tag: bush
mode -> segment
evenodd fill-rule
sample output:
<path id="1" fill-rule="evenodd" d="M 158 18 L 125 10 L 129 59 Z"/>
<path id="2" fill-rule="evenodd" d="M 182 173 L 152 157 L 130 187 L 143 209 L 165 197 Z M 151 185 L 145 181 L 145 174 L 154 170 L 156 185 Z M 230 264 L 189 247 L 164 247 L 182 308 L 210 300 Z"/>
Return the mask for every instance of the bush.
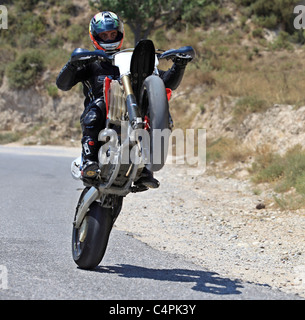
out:
<path id="1" fill-rule="evenodd" d="M 262 28 L 258 28 L 252 31 L 252 36 L 256 38 L 262 38 L 264 37 L 264 33 Z"/>
<path id="2" fill-rule="evenodd" d="M 13 142 L 18 141 L 21 137 L 20 133 L 14 132 L 4 132 L 0 133 L 0 144 L 7 144 Z"/>
<path id="3" fill-rule="evenodd" d="M 55 36 L 50 38 L 48 41 L 50 47 L 54 49 L 57 48 L 62 47 L 64 43 L 64 42 L 63 38 L 59 35 L 56 34 Z"/>
<path id="4" fill-rule="evenodd" d="M 281 156 L 277 154 L 269 153 L 258 156 L 253 164 L 252 168 L 254 175 L 253 181 L 257 183 L 268 182 L 275 182 L 275 192 L 283 192 L 287 191 L 292 188 L 295 188 L 298 193 L 305 196 L 305 152 L 300 145 L 298 145 L 287 151 L 285 155 Z"/>
<path id="5" fill-rule="evenodd" d="M 7 68 L 6 73 L 9 82 L 9 86 L 13 89 L 23 89 L 28 88 L 34 84 L 44 68 L 44 62 L 41 53 L 35 50 L 29 50 L 20 55 L 17 60 L 9 64 Z"/>
<path id="6" fill-rule="evenodd" d="M 189 23 L 194 26 L 204 25 L 207 26 L 216 21 L 220 17 L 221 13 L 219 1 L 213 1 L 209 0 L 205 1 L 198 0 L 194 1 L 195 0 L 191 0 L 187 1 L 184 1 L 183 4 L 182 14 L 182 18 L 185 22 Z"/>
<path id="7" fill-rule="evenodd" d="M 256 23 L 262 27 L 270 29 L 276 29 L 276 28 L 278 24 L 278 17 L 274 14 L 273 13 L 269 16 L 265 17 L 259 17 L 256 22 L 258 22 Z"/>
<path id="8" fill-rule="evenodd" d="M 20 12 L 29 11 L 33 10 L 37 4 L 38 4 L 39 0 L 15 0 L 13 1 L 17 8 Z"/>
<path id="9" fill-rule="evenodd" d="M 54 99 L 59 97 L 58 90 L 57 86 L 53 85 L 49 85 L 48 87 L 47 85 L 47 91 L 49 96 Z"/>
<path id="10" fill-rule="evenodd" d="M 45 35 L 46 31 L 46 21 L 44 17 L 40 15 L 36 15 L 31 12 L 26 12 L 26 13 L 22 15 L 22 25 L 19 31 L 19 33 L 23 34 L 24 33 L 31 33 L 35 35 L 37 37 L 41 37 Z"/>
<path id="11" fill-rule="evenodd" d="M 6 44 L 10 44 L 15 47 L 17 43 L 21 48 L 26 48 L 29 46 L 33 47 L 34 43 L 41 42 L 46 34 L 47 26 L 46 20 L 43 16 L 27 11 L 18 13 L 20 14 L 15 14 L 13 10 L 10 10 L 8 17 L 8 29 L 4 32 L 0 31 L 0 38 L 4 39 Z"/>
<path id="12" fill-rule="evenodd" d="M 272 44 L 270 45 L 271 49 L 276 50 L 285 49 L 289 50 L 293 50 L 293 47 L 291 43 L 290 44 L 291 37 L 287 32 L 281 31 L 278 36 Z"/>
<path id="13" fill-rule="evenodd" d="M 70 21 L 70 15 L 66 14 L 61 14 L 59 20 L 59 25 L 64 28 L 68 28 L 66 27 L 70 26 L 71 22 Z"/>
<path id="14" fill-rule="evenodd" d="M 264 100 L 261 99 L 256 96 L 246 96 L 239 99 L 238 100 L 233 111 L 233 114 L 235 118 L 240 120 L 250 113 L 256 113 L 265 111 L 268 107 L 268 103 Z"/>
<path id="15" fill-rule="evenodd" d="M 73 1 L 67 0 L 66 0 L 62 2 L 61 5 L 62 6 L 61 11 L 64 14 L 69 14 L 67 15 L 77 16 L 78 14 L 78 7 L 71 2 Z"/>
<path id="16" fill-rule="evenodd" d="M 293 27 L 293 18 L 294 20 L 293 8 L 301 2 L 298 0 L 239 0 L 235 0 L 236 3 L 249 9 L 250 15 L 256 17 L 256 20 L 260 26 L 273 29 L 277 26 L 281 24 L 285 31 L 292 34 L 296 31 Z"/>
<path id="17" fill-rule="evenodd" d="M 87 29 L 87 25 L 85 26 L 80 25 L 76 24 L 72 24 L 68 29 L 67 36 L 68 41 L 74 44 L 78 44 L 77 43 L 81 44 L 85 36 L 87 36 L 87 32 L 86 34 Z"/>

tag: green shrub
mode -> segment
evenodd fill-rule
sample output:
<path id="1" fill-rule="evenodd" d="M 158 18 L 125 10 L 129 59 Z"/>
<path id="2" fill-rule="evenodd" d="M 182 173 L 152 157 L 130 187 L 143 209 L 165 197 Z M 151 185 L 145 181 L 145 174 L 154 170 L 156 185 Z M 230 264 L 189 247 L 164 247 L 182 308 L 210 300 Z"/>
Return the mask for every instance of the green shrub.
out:
<path id="1" fill-rule="evenodd" d="M 50 38 L 48 42 L 50 47 L 54 49 L 57 48 L 62 47 L 64 43 L 64 42 L 63 38 L 59 35 L 56 34 L 55 36 Z"/>
<path id="2" fill-rule="evenodd" d="M 20 12 L 29 11 L 33 10 L 37 4 L 38 4 L 39 0 L 13 0 L 13 1 L 17 8 Z"/>
<path id="3" fill-rule="evenodd" d="M 297 192 L 303 195 L 305 195 L 305 172 L 304 172 L 296 178 L 296 180 L 295 187 Z"/>
<path id="4" fill-rule="evenodd" d="M 283 174 L 284 174 L 284 182 L 282 186 L 283 190 L 283 191 L 287 191 L 289 188 L 294 187 L 298 184 L 298 187 L 300 191 L 301 189 L 301 182 L 302 178 L 300 177 L 304 176 L 305 172 L 305 153 L 300 146 L 296 146 L 287 152 L 283 159 L 284 161 L 285 166 Z"/>
<path id="5" fill-rule="evenodd" d="M 21 22 L 22 21 L 21 27 L 19 33 L 23 34 L 24 33 L 31 33 L 37 36 L 38 37 L 45 35 L 46 31 L 46 22 L 44 17 L 40 15 L 36 15 L 31 12 L 27 12 L 22 15 L 22 16 Z"/>
<path id="6" fill-rule="evenodd" d="M 8 19 L 8 29 L 4 32 L 0 31 L 0 39 L 4 39 L 6 44 L 10 44 L 15 47 L 17 42 L 19 47 L 24 48 L 33 47 L 33 43 L 40 42 L 46 34 L 47 26 L 46 18 L 41 15 L 36 14 L 30 11 L 22 11 L 16 15 L 13 10 L 9 10 Z"/>
<path id="7" fill-rule="evenodd" d="M 268 183 L 273 182 L 279 179 L 283 174 L 285 168 L 283 162 L 279 156 L 275 155 L 272 162 L 265 168 L 260 168 L 258 173 L 257 173 L 253 179 L 253 181 L 257 183 L 268 182 Z M 257 166 L 256 168 L 254 163 L 252 167 L 253 168 L 257 170 Z"/>
<path id="8" fill-rule="evenodd" d="M 295 17 L 293 10 L 296 5 L 300 4 L 300 0 L 235 0 L 236 4 L 241 6 L 240 11 L 245 13 L 243 14 L 251 19 L 260 27 L 271 29 L 275 29 L 280 26 L 282 30 L 286 32 L 291 35 L 300 32 L 294 28 L 293 21 Z"/>
<path id="9" fill-rule="evenodd" d="M 270 29 L 275 29 L 277 27 L 278 23 L 278 17 L 274 14 L 273 13 L 269 16 L 265 17 L 266 16 L 260 17 L 256 20 L 257 24 L 261 26 L 262 27 Z"/>
<path id="10" fill-rule="evenodd" d="M 74 44 L 78 43 L 82 43 L 82 41 L 87 35 L 86 31 L 87 27 L 87 25 L 86 24 L 86 29 L 84 26 L 76 24 L 72 24 L 68 29 L 67 36 L 68 41 L 73 43 Z"/>
<path id="11" fill-rule="evenodd" d="M 9 82 L 9 86 L 14 89 L 23 89 L 28 88 L 34 84 L 43 70 L 44 68 L 44 62 L 41 53 L 35 50 L 30 50 L 21 54 L 17 59 L 17 60 L 9 64 L 7 68 L 6 73 Z"/>
<path id="12" fill-rule="evenodd" d="M 263 35 L 263 30 L 262 28 L 258 28 L 252 31 L 252 33 L 253 37 L 257 38 L 261 38 L 265 37 Z"/>
<path id="13" fill-rule="evenodd" d="M 23 33 L 25 34 L 21 34 L 19 38 L 18 36 L 18 43 L 19 47 L 28 48 L 34 48 L 38 44 L 36 35 L 33 33 Z"/>
<path id="14" fill-rule="evenodd" d="M 271 49 L 276 50 L 282 49 L 293 50 L 293 47 L 291 43 L 289 42 L 292 40 L 290 35 L 286 32 L 282 31 L 279 34 L 279 35 L 271 45 Z"/>
<path id="15" fill-rule="evenodd" d="M 68 27 L 71 24 L 70 19 L 70 15 L 66 14 L 61 14 L 59 18 L 59 25 L 64 28 Z"/>
<path id="16" fill-rule="evenodd" d="M 58 95 L 58 90 L 57 86 L 53 85 L 48 85 L 47 87 L 47 91 L 49 96 L 54 99 L 57 98 L 58 98 L 59 94 Z"/>
<path id="17" fill-rule="evenodd" d="M 242 119 L 243 118 L 247 115 L 251 113 L 263 112 L 264 111 L 268 108 L 268 104 L 265 100 L 261 99 L 256 96 L 246 96 L 239 99 L 238 100 L 235 105 L 233 112 L 234 117 L 238 119 Z"/>
<path id="18" fill-rule="evenodd" d="M 77 6 L 73 4 L 71 0 L 65 0 L 60 4 L 61 6 L 61 12 L 64 14 L 72 15 L 73 16 L 77 16 L 78 14 L 78 8 Z"/>
<path id="19" fill-rule="evenodd" d="M 181 21 L 188 24 L 192 25 L 193 27 L 200 26 L 207 26 L 216 21 L 221 19 L 225 20 L 231 14 L 226 10 L 221 10 L 222 6 L 221 1 L 217 0 L 182 0 L 181 19 L 183 20 L 179 20 L 172 26 L 176 29 L 180 29 L 178 28 L 181 27 Z"/>
<path id="20" fill-rule="evenodd" d="M 21 137 L 20 133 L 14 132 L 6 132 L 4 133 L 0 133 L 0 144 L 5 144 L 13 142 L 18 141 Z"/>
<path id="21" fill-rule="evenodd" d="M 275 182 L 274 188 L 276 192 L 285 192 L 294 187 L 298 193 L 305 196 L 305 152 L 299 144 L 288 151 L 282 156 L 272 153 L 263 154 L 258 156 L 252 166 L 252 171 L 254 174 L 253 181 L 256 183 L 269 182 L 267 183 Z"/>
<path id="22" fill-rule="evenodd" d="M 57 49 L 52 49 L 47 51 L 44 58 L 44 63 L 48 68 L 52 70 L 56 70 L 56 72 L 58 72 L 58 68 L 62 68 L 62 67 L 68 60 L 70 58 L 71 52 L 69 52 L 62 48 L 55 48 Z"/>

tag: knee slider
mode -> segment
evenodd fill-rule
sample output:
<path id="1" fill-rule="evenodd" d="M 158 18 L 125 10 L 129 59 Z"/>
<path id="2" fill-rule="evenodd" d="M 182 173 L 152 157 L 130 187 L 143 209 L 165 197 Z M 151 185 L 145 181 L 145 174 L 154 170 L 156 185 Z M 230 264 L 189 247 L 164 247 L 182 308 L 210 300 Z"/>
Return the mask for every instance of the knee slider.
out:
<path id="1" fill-rule="evenodd" d="M 93 128 L 98 121 L 99 119 L 99 117 L 96 111 L 97 110 L 91 109 L 85 116 L 83 120 L 84 127 L 85 126 L 89 128 Z"/>

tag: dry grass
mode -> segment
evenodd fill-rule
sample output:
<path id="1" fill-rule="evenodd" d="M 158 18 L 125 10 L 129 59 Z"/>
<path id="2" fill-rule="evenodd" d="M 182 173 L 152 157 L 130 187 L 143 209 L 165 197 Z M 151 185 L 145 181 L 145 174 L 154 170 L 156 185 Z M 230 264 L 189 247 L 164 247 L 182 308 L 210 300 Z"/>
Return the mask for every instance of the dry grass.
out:
<path id="1" fill-rule="evenodd" d="M 289 104 L 297 106 L 305 105 L 305 99 L 303 85 L 305 65 L 305 52 L 297 47 L 281 48 L 274 50 L 271 43 L 253 38 L 247 40 L 248 35 L 238 30 L 228 35 L 220 32 L 201 32 L 199 37 L 198 32 L 186 32 L 177 36 L 184 44 L 195 44 L 197 55 L 196 61 L 188 66 L 182 85 L 182 89 L 188 88 L 188 93 L 198 86 L 204 88 L 204 94 L 197 98 L 197 105 L 204 105 L 217 96 L 232 96 L 240 99 L 234 112 L 235 117 L 238 122 L 246 115 L 253 112 L 262 112 L 275 104 Z"/>
<path id="2" fill-rule="evenodd" d="M 304 71 L 305 65 L 304 60 L 305 56 L 303 52 L 295 52 L 292 60 L 287 53 L 278 53 L 266 52 L 265 56 L 257 58 L 255 62 L 251 61 L 247 64 L 245 63 L 239 72 L 231 72 L 221 77 L 217 77 L 217 82 L 227 94 L 238 97 L 255 96 L 262 100 L 264 100 L 271 105 L 275 103 L 284 104 L 292 104 L 304 102 L 304 92 L 302 86 L 302 81 L 304 77 Z"/>
<path id="3" fill-rule="evenodd" d="M 253 151 L 243 144 L 235 139 L 225 138 L 226 137 L 221 137 L 213 141 L 207 141 L 207 162 L 218 161 L 224 161 L 227 163 L 225 164 L 228 168 L 238 162 L 245 162 L 249 157 L 249 156 L 253 155 Z"/>

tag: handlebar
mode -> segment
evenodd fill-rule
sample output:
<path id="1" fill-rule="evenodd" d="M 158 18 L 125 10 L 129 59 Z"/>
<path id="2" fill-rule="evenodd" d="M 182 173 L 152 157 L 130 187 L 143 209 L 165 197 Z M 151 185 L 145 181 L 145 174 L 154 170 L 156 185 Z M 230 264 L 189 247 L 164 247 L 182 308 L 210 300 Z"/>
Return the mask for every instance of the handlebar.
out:
<path id="1" fill-rule="evenodd" d="M 195 58 L 195 53 L 194 49 L 190 46 L 185 46 L 178 49 L 171 49 L 166 51 L 161 54 L 158 54 L 158 59 L 168 59 L 166 60 L 177 58 L 175 57 L 182 58 L 191 59 Z"/>
<path id="2" fill-rule="evenodd" d="M 90 51 L 86 49 L 78 48 L 74 50 L 71 55 L 71 62 L 81 61 L 90 60 L 90 59 L 95 60 L 99 59 L 110 62 L 112 63 L 113 59 L 113 56 L 111 55 L 106 54 L 104 51 L 100 50 Z"/>
<path id="3" fill-rule="evenodd" d="M 100 50 L 90 51 L 86 49 L 78 48 L 72 52 L 71 57 L 71 62 L 81 61 L 96 60 L 101 59 L 99 60 L 107 61 L 111 63 L 113 63 L 114 59 L 114 54 L 106 54 L 104 51 Z M 166 60 L 172 59 L 172 60 L 177 57 L 179 58 L 188 59 L 192 60 L 195 56 L 196 55 L 194 49 L 190 46 L 185 46 L 178 49 L 171 49 L 166 51 L 162 53 L 157 53 L 158 60 L 159 59 L 168 59 Z"/>

